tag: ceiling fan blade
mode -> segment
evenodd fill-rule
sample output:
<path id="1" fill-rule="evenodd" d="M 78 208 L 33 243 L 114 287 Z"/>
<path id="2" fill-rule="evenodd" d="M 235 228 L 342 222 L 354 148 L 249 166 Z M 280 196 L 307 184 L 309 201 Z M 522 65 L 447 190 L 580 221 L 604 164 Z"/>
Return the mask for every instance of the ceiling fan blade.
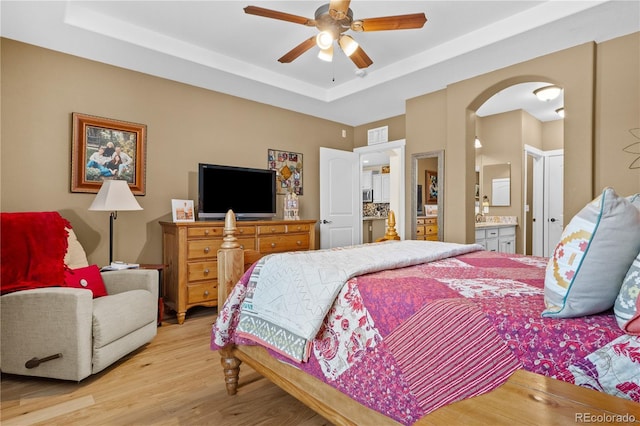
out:
<path id="1" fill-rule="evenodd" d="M 340 20 L 345 18 L 350 4 L 350 0 L 331 0 L 329 6 L 329 13 L 331 17 L 335 20 Z"/>
<path id="2" fill-rule="evenodd" d="M 291 22 L 308 26 L 315 26 L 315 20 L 278 11 L 263 8 L 254 6 L 248 6 L 244 8 L 245 13 L 259 16 Z"/>
<path id="3" fill-rule="evenodd" d="M 360 46 L 359 46 L 353 54 L 349 57 L 357 67 L 361 69 L 370 66 L 373 62 Z"/>
<path id="4" fill-rule="evenodd" d="M 402 15 L 375 18 L 371 18 L 359 20 L 354 20 L 350 28 L 355 31 L 378 31 L 422 28 L 426 22 L 427 19 L 424 13 L 418 13 L 414 14 Z"/>
<path id="5" fill-rule="evenodd" d="M 287 53 L 277 60 L 280 62 L 283 63 L 290 63 L 311 48 L 316 45 L 315 36 L 314 36 L 304 41 Z"/>

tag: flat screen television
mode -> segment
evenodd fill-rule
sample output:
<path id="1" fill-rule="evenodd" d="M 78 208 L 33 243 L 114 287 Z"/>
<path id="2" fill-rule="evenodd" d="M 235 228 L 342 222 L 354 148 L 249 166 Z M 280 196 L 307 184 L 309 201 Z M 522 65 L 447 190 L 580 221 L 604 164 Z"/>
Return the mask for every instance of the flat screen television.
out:
<path id="1" fill-rule="evenodd" d="M 233 210 L 238 219 L 271 218 L 276 215 L 276 173 L 272 170 L 199 163 L 198 215 L 199 219 L 223 219 L 229 209 Z"/>

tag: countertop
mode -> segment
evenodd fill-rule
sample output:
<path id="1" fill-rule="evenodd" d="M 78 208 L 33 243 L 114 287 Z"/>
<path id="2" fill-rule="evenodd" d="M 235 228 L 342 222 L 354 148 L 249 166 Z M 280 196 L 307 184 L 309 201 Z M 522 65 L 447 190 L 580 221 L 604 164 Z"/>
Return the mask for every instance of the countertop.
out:
<path id="1" fill-rule="evenodd" d="M 367 216 L 362 218 L 363 221 L 374 220 L 385 220 L 388 218 L 385 216 Z"/>
<path id="2" fill-rule="evenodd" d="M 475 224 L 476 229 L 477 228 L 493 228 L 504 227 L 517 226 L 517 224 L 515 223 L 505 223 L 485 222 L 479 222 Z"/>

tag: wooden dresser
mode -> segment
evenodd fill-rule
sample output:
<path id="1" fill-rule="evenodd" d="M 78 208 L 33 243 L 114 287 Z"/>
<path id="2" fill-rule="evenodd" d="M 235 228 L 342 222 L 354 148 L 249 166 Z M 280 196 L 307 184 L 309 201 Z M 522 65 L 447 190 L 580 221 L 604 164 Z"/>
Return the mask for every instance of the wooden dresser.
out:
<path id="1" fill-rule="evenodd" d="M 188 309 L 195 306 L 213 307 L 218 305 L 217 252 L 222 243 L 224 222 L 220 221 L 174 222 L 160 222 L 163 233 L 163 262 L 165 267 L 163 297 L 165 305 L 176 312 L 178 323 L 183 324 Z M 256 250 L 262 254 L 315 249 L 315 220 L 254 220 L 238 222 L 236 235 L 242 248 Z"/>
<path id="2" fill-rule="evenodd" d="M 416 240 L 438 241 L 438 231 L 437 216 L 418 216 L 416 223 Z"/>

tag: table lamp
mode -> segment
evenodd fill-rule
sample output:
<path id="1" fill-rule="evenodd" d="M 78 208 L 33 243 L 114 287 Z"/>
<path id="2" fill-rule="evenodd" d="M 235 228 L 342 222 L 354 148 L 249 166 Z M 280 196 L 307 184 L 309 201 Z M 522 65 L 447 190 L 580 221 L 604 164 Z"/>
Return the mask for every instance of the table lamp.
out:
<path id="1" fill-rule="evenodd" d="M 124 211 L 143 210 L 136 200 L 128 185 L 127 181 L 123 180 L 105 180 L 89 209 L 91 211 L 110 211 L 109 257 L 109 265 L 113 260 L 113 232 L 114 220 L 117 220 L 117 211 Z"/>

